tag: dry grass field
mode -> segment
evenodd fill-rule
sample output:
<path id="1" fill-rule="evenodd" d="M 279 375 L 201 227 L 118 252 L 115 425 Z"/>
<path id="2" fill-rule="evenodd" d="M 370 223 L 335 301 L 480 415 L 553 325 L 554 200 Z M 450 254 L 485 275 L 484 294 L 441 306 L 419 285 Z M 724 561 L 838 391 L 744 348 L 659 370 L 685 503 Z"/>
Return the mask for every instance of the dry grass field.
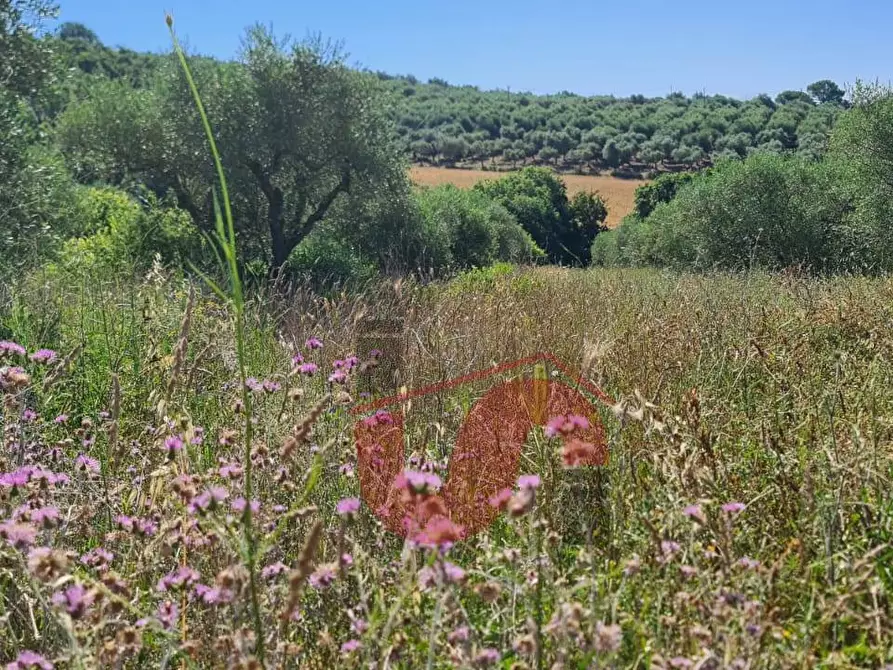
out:
<path id="1" fill-rule="evenodd" d="M 618 225 L 624 216 L 633 210 L 635 189 L 647 182 L 640 180 L 630 180 L 607 176 L 565 174 L 561 176 L 567 185 L 569 196 L 582 191 L 597 191 L 608 205 L 609 213 L 606 224 L 612 228 Z M 410 169 L 413 182 L 423 185 L 434 185 L 450 183 L 462 188 L 471 187 L 480 180 L 498 178 L 501 173 L 477 170 L 456 169 L 420 166 L 414 166 Z"/>

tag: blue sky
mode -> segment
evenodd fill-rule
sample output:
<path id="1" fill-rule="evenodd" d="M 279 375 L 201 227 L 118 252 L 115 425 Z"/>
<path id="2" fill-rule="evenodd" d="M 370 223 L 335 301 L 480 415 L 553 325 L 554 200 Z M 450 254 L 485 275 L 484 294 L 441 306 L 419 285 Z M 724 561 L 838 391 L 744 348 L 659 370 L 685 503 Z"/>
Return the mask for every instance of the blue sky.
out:
<path id="1" fill-rule="evenodd" d="M 575 0 L 458 0 L 434 3 L 423 0 L 324 0 L 316 2 L 273 0 L 62 0 L 60 20 L 82 22 L 94 30 L 105 43 L 140 50 L 163 51 L 169 47 L 163 12 L 172 11 L 179 35 L 193 51 L 226 59 L 235 56 L 245 27 L 257 22 L 272 26 L 276 32 L 302 38 L 313 32 L 342 41 L 352 63 L 392 73 L 413 74 L 422 79 L 438 76 L 452 83 L 542 93 L 567 90 L 582 94 L 663 95 L 675 90 L 689 94 L 698 91 L 744 97 L 801 88 L 818 79 L 829 78 L 844 86 L 859 78 L 889 82 L 893 68 L 893 50 L 889 46 L 889 30 L 893 22 L 893 3 L 888 0 L 813 1 L 769 0 L 622 0 L 611 2 Z"/>

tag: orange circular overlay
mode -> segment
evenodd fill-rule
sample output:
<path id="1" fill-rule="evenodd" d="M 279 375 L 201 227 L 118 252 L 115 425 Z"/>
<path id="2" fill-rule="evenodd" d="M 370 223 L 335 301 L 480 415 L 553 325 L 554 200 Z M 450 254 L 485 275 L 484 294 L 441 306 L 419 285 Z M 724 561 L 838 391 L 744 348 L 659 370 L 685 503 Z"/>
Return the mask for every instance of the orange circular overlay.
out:
<path id="1" fill-rule="evenodd" d="M 605 432 L 596 405 L 578 390 L 561 381 L 544 379 L 518 379 L 496 385 L 475 403 L 461 426 L 452 454 L 445 483 L 441 489 L 421 496 L 414 495 L 404 476 L 404 420 L 401 412 L 389 412 L 380 408 L 414 397 L 428 394 L 536 360 L 551 360 L 566 371 L 566 367 L 549 354 L 542 354 L 448 382 L 355 408 L 355 412 L 379 410 L 355 424 L 355 436 L 362 498 L 389 531 L 405 536 L 425 525 L 432 517 L 443 516 L 462 529 L 462 537 L 466 538 L 488 527 L 500 512 L 490 499 L 515 486 L 518 479 L 521 453 L 530 431 L 537 426 L 545 426 L 552 416 L 578 416 L 588 418 L 588 425 L 574 432 L 574 444 L 587 444 L 587 449 L 572 457 L 574 466 L 603 466 L 609 461 Z M 611 400 L 587 381 L 583 385 L 602 401 Z"/>

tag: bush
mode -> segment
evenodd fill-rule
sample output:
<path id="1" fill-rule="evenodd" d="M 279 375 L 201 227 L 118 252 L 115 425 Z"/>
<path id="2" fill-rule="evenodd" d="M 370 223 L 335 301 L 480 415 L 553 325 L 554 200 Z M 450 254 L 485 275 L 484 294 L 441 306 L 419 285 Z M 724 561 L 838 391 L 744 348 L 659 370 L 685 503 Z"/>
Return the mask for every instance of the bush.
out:
<path id="1" fill-rule="evenodd" d="M 374 262 L 340 239 L 331 226 L 324 226 L 311 233 L 291 254 L 286 265 L 286 274 L 296 280 L 308 283 L 317 291 L 323 291 L 334 286 L 359 286 L 377 277 L 378 272 Z"/>
<path id="2" fill-rule="evenodd" d="M 600 263 L 666 265 L 687 268 L 720 268 L 736 270 L 754 267 L 777 269 L 798 265 L 820 271 L 839 268 L 843 264 L 838 251 L 846 203 L 834 194 L 832 171 L 822 164 L 765 153 L 756 153 L 743 160 L 721 162 L 709 173 L 699 175 L 682 187 L 671 201 L 658 204 L 647 218 L 627 217 L 615 236 L 595 246 L 594 253 Z"/>
<path id="3" fill-rule="evenodd" d="M 417 196 L 420 212 L 428 230 L 436 231 L 441 225 L 450 239 L 450 264 L 456 268 L 484 267 L 498 260 L 529 262 L 543 256 L 542 252 L 507 209 L 475 190 L 461 190 L 451 184 L 419 190 Z"/>
<path id="4" fill-rule="evenodd" d="M 206 245 L 200 236 L 190 216 L 184 211 L 160 201 L 151 194 L 146 194 L 144 206 L 121 190 L 104 187 L 79 189 L 76 196 L 73 216 L 75 236 L 65 242 L 62 248 L 60 263 L 63 267 L 120 270 L 131 268 L 139 270 L 149 267 L 157 258 L 166 265 L 181 266 L 208 260 Z"/>
<path id="5" fill-rule="evenodd" d="M 665 173 L 659 176 L 650 183 L 637 188 L 635 192 L 635 214 L 642 219 L 647 218 L 659 203 L 668 202 L 674 198 L 679 188 L 691 181 L 697 173 L 691 172 L 681 172 L 677 173 Z"/>
<path id="6" fill-rule="evenodd" d="M 577 220 L 575 213 L 583 214 L 584 207 L 589 207 L 594 212 L 596 208 L 596 199 L 584 205 L 581 200 L 577 210 L 569 202 L 564 182 L 548 168 L 528 167 L 497 180 L 486 180 L 476 184 L 474 190 L 486 195 L 503 206 L 512 214 L 524 230 L 528 232 L 536 244 L 545 251 L 552 262 L 570 264 L 587 264 L 589 260 L 590 244 L 600 228 L 590 220 Z"/>

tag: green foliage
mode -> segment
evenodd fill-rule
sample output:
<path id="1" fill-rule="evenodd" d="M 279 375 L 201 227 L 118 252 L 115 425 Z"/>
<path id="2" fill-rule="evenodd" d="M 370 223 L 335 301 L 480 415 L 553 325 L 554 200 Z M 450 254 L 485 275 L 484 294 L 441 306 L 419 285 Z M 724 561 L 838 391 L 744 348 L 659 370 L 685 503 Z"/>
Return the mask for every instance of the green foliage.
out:
<path id="1" fill-rule="evenodd" d="M 209 253 L 186 212 L 159 202 L 153 194 L 148 194 L 145 207 L 122 191 L 111 188 L 81 188 L 75 197 L 75 205 L 72 217 L 77 232 L 64 244 L 59 261 L 61 267 L 77 271 L 88 270 L 121 272 L 146 269 L 156 258 L 164 264 L 182 266 L 188 263 L 202 264 L 210 261 Z"/>
<path id="2" fill-rule="evenodd" d="M 459 268 L 486 266 L 498 260 L 517 262 L 530 262 L 541 256 L 542 252 L 507 209 L 478 190 L 463 190 L 451 185 L 444 185 L 439 187 L 420 189 L 417 196 L 421 215 L 426 222 L 426 230 L 443 229 L 449 240 L 449 254 L 441 256 L 446 265 Z"/>
<path id="3" fill-rule="evenodd" d="M 843 104 L 845 93 L 835 82 L 826 79 L 812 83 L 807 87 L 807 91 L 818 103 L 823 104 L 827 103 L 836 104 Z"/>
<path id="4" fill-rule="evenodd" d="M 364 256 L 341 239 L 330 226 L 321 226 L 298 245 L 289 258 L 285 268 L 288 277 L 312 287 L 317 291 L 324 292 L 336 286 L 358 288 L 378 276 L 378 269 L 373 261 Z"/>
<path id="5" fill-rule="evenodd" d="M 576 210 L 568 200 L 565 184 L 554 172 L 545 168 L 528 167 L 497 180 L 486 180 L 475 185 L 474 190 L 483 193 L 506 208 L 540 248 L 544 250 L 551 261 L 569 264 L 584 264 L 589 262 L 589 248 L 593 239 L 600 229 L 601 201 L 596 195 L 576 201 Z"/>
<path id="6" fill-rule="evenodd" d="M 721 268 L 737 270 L 757 267 L 776 269 L 798 266 L 820 271 L 837 269 L 846 266 L 838 247 L 846 204 L 833 193 L 833 175 L 825 165 L 758 151 L 743 161 L 734 160 L 721 163 L 708 173 L 697 175 L 679 190 L 672 200 L 658 204 L 644 221 L 637 216 L 627 217 L 616 233 L 594 245 L 593 256 L 601 264 L 655 264 L 698 269 Z"/>
<path id="7" fill-rule="evenodd" d="M 635 214 L 642 219 L 647 218 L 658 204 L 671 201 L 675 196 L 679 188 L 688 183 L 695 177 L 695 173 L 688 172 L 662 174 L 648 184 L 638 187 L 635 192 Z"/>

